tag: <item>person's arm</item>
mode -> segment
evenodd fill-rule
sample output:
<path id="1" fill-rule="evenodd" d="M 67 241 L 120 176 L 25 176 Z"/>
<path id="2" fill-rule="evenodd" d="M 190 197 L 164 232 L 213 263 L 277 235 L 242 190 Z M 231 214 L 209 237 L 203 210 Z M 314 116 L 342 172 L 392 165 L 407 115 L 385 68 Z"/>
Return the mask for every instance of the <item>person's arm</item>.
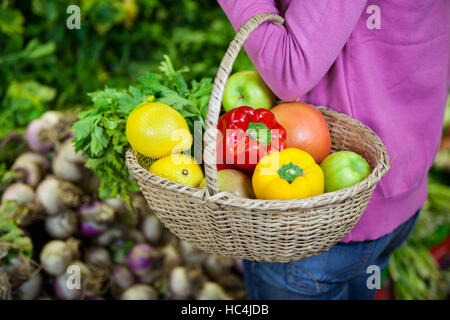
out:
<path id="1" fill-rule="evenodd" d="M 283 100 L 294 100 L 302 96 L 312 89 L 322 78 L 333 64 L 349 37 L 365 7 L 367 0 L 293 0 L 284 14 L 285 26 L 276 26 L 268 22 L 261 25 L 254 31 L 243 46 L 261 76 L 278 97 Z M 279 13 L 274 0 L 217 0 L 236 30 L 255 14 L 266 12 Z"/>

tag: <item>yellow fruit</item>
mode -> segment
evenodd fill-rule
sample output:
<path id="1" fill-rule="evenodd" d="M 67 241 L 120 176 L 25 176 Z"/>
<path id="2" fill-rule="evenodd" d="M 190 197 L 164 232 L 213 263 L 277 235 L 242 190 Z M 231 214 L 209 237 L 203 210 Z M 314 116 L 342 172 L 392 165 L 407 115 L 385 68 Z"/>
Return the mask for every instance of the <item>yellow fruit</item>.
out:
<path id="1" fill-rule="evenodd" d="M 195 163 L 194 158 L 186 155 L 180 154 L 173 154 L 158 160 L 152 164 L 149 170 L 150 172 L 159 176 L 185 185 L 194 187 L 198 186 L 204 177 L 203 172 L 199 164 Z"/>
<path id="2" fill-rule="evenodd" d="M 191 134 L 187 123 L 180 113 L 173 108 L 165 104 L 154 102 L 144 102 L 131 112 L 127 120 L 126 129 L 126 135 L 129 142 L 133 149 L 139 153 L 149 158 L 158 159 L 173 153 L 177 153 L 188 149 L 192 146 L 193 138 Z"/>

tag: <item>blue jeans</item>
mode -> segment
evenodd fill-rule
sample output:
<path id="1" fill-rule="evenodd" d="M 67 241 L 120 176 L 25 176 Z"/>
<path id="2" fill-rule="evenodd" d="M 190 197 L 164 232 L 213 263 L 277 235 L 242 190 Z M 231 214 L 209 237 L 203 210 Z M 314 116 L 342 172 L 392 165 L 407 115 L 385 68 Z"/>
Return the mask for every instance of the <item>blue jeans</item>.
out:
<path id="1" fill-rule="evenodd" d="M 339 242 L 327 251 L 319 255 L 303 260 L 287 263 L 274 263 L 250 261 L 244 260 L 244 275 L 249 299 L 277 299 L 284 300 L 297 299 L 349 299 L 353 300 L 360 299 L 373 299 L 377 289 L 368 289 L 367 280 L 373 273 L 367 271 L 368 266 L 373 265 L 379 266 L 381 271 L 387 267 L 391 252 L 403 244 L 412 231 L 419 215 L 420 209 L 413 217 L 398 227 L 391 233 L 373 241 L 353 242 L 347 243 Z"/>

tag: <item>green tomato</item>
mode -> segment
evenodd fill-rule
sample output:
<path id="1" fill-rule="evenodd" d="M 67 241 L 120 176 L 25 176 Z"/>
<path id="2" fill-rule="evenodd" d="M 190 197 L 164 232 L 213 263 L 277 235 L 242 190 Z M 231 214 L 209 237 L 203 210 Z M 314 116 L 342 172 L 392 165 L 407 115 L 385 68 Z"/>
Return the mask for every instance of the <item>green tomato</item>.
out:
<path id="1" fill-rule="evenodd" d="M 233 74 L 228 80 L 225 89 L 223 99 L 223 105 L 225 112 L 227 112 L 235 108 L 242 106 L 249 106 L 255 109 L 261 108 L 268 109 L 272 108 L 276 100 L 275 96 L 256 71 L 242 71 Z"/>
<path id="2" fill-rule="evenodd" d="M 371 172 L 371 168 L 366 160 L 354 152 L 348 151 L 339 151 L 328 156 L 322 161 L 321 165 L 324 175 L 324 186 L 325 192 L 330 192 L 349 187 L 365 179 Z"/>

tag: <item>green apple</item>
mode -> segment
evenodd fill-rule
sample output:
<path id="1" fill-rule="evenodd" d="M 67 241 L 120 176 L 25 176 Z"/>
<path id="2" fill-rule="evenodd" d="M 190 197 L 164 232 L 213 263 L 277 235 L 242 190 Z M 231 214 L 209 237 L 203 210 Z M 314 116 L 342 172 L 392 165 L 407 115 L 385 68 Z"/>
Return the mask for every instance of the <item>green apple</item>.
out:
<path id="1" fill-rule="evenodd" d="M 227 112 L 235 108 L 242 106 L 249 106 L 255 109 L 261 108 L 270 109 L 274 105 L 276 97 L 268 87 L 256 71 L 242 71 L 233 74 L 228 80 L 224 91 L 223 102 L 224 110 Z"/>
<path id="2" fill-rule="evenodd" d="M 365 179 L 371 172 L 371 168 L 366 160 L 354 152 L 350 151 L 338 151 L 326 157 L 320 164 L 324 174 L 324 186 L 325 192 L 330 192 L 351 186 Z"/>
<path id="3" fill-rule="evenodd" d="M 254 199 L 255 197 L 250 177 L 238 170 L 232 169 L 224 169 L 217 172 L 218 180 L 218 188 L 223 191 L 225 191 L 240 197 L 249 198 Z M 200 184 L 198 188 L 206 188 L 206 178 L 204 178 Z"/>

